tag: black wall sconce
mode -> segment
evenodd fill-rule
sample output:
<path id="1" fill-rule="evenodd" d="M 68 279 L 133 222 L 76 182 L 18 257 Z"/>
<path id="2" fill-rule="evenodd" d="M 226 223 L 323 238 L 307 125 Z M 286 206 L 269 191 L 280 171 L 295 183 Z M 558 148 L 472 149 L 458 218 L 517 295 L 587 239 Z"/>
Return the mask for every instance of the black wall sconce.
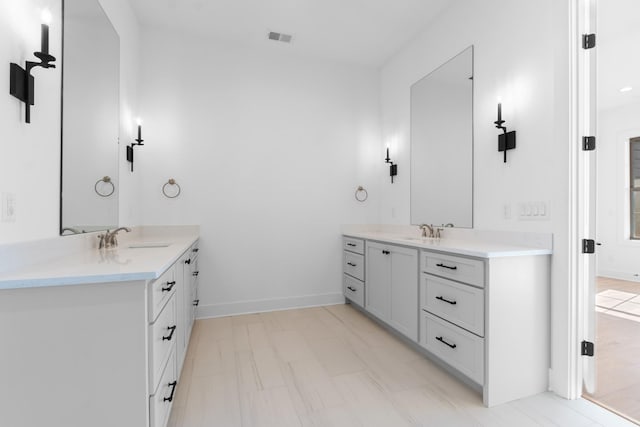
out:
<path id="1" fill-rule="evenodd" d="M 34 103 L 34 78 L 31 74 L 31 70 L 36 67 L 49 68 L 56 68 L 54 63 L 56 58 L 49 54 L 49 24 L 51 20 L 51 14 L 46 9 L 42 15 L 43 22 L 41 26 L 41 51 L 33 53 L 41 62 L 26 61 L 24 69 L 16 63 L 10 63 L 10 94 L 25 103 L 25 122 L 30 124 L 30 108 Z"/>
<path id="2" fill-rule="evenodd" d="M 391 183 L 395 182 L 393 177 L 397 175 L 397 164 L 394 164 L 391 160 L 389 154 L 389 149 L 387 146 L 386 153 L 385 163 L 391 164 L 390 165 L 390 171 Z"/>
<path id="3" fill-rule="evenodd" d="M 127 146 L 126 156 L 126 160 L 131 163 L 131 172 L 133 172 L 134 154 L 134 146 L 144 146 L 143 141 L 144 141 L 141 137 L 141 121 L 139 118 L 137 121 L 137 139 L 135 139 L 136 143 L 132 143 Z"/>
<path id="4" fill-rule="evenodd" d="M 502 125 L 506 122 L 502 118 L 502 108 L 500 100 L 498 103 L 498 116 L 497 121 L 494 122 L 497 128 L 503 130 L 503 134 L 499 135 L 498 144 L 498 152 L 504 152 L 504 163 L 508 162 L 507 161 L 507 151 L 516 148 L 516 131 L 507 131 L 507 128 Z"/>

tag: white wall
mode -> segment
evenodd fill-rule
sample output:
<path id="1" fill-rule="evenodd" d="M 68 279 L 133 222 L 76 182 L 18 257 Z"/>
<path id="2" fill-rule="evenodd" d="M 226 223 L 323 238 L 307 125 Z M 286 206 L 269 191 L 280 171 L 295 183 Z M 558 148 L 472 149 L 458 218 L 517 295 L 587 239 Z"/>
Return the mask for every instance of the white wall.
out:
<path id="1" fill-rule="evenodd" d="M 597 240 L 602 244 L 597 253 L 597 263 L 598 275 L 636 281 L 640 280 L 640 241 L 629 240 L 629 174 L 629 138 L 640 136 L 640 102 L 599 112 L 598 119 L 597 178 L 598 191 L 597 196 Z"/>
<path id="2" fill-rule="evenodd" d="M 32 124 L 24 124 L 24 104 L 6 93 L 0 102 L 0 115 L 2 122 L 0 129 L 0 193 L 14 193 L 17 201 L 17 214 L 15 222 L 0 222 L 0 244 L 58 236 L 59 230 L 60 144 L 61 9 L 59 0 L 0 0 L 0 56 L 6 63 L 0 69 L 0 81 L 9 86 L 9 61 L 24 64 L 24 60 L 33 60 L 32 52 L 40 50 L 40 14 L 43 7 L 49 8 L 54 16 L 50 29 L 50 51 L 57 59 L 57 69 L 35 69 L 35 104 L 32 108 Z M 100 0 L 119 34 L 121 43 L 121 112 L 123 119 L 121 139 L 133 132 L 127 122 L 137 107 L 136 89 L 138 52 L 138 24 L 127 0 Z M 135 178 L 121 172 L 121 211 L 120 220 L 127 223 L 139 223 L 139 213 L 134 210 L 132 201 L 137 199 Z M 121 145 L 121 159 L 124 155 L 124 145 Z M 121 161 L 121 169 L 126 170 L 125 162 Z M 87 101 L 87 108 L 91 108 L 91 103 Z"/>
<path id="3" fill-rule="evenodd" d="M 341 224 L 377 222 L 377 178 L 372 165 L 383 164 L 383 155 L 375 150 L 379 145 L 379 117 L 378 72 L 371 69 L 295 57 L 279 50 L 256 51 L 169 33 L 150 32 L 143 35 L 142 104 L 145 146 L 137 149 L 136 173 L 143 177 L 142 211 L 145 224 L 201 224 L 201 316 L 341 301 Z M 173 201 L 162 196 L 161 186 L 173 177 L 182 188 L 181 196 Z M 370 192 L 366 203 L 355 202 L 354 193 L 359 184 Z"/>
<path id="4" fill-rule="evenodd" d="M 474 142 L 474 227 L 478 229 L 549 232 L 554 232 L 554 251 L 552 273 L 552 363 L 551 388 L 566 396 L 569 388 L 568 368 L 569 341 L 568 336 L 570 293 L 568 276 L 569 128 L 569 57 L 568 50 L 569 2 L 549 0 L 534 2 L 525 0 L 509 1 L 493 0 L 481 2 L 466 0 L 456 4 L 437 19 L 434 24 L 381 69 L 383 139 L 379 152 L 385 144 L 391 144 L 401 172 L 394 185 L 382 180 L 381 223 L 409 224 L 409 91 L 410 85 L 470 45 L 475 45 Z M 494 128 L 498 95 L 503 99 L 503 117 L 509 130 L 517 130 L 517 148 L 508 153 L 508 163 L 503 163 L 503 155 L 497 151 L 498 130 Z M 534 222 L 517 220 L 517 203 L 543 200 L 550 204 L 551 220 Z M 505 205 L 511 208 L 512 218 L 504 218 Z"/>
<path id="5" fill-rule="evenodd" d="M 13 193 L 16 199 L 16 222 L 0 222 L 0 243 L 6 243 L 58 235 L 59 227 L 60 100 L 61 14 L 60 1 L 42 0 L 21 1 L 0 0 L 0 57 L 2 61 L 0 68 L 0 85 L 3 89 L 0 99 L 0 115 L 2 122 L 0 129 L 0 193 Z M 40 51 L 41 10 L 48 7 L 53 16 L 50 28 L 50 53 L 58 58 L 55 69 L 35 68 L 32 73 L 35 78 L 35 104 L 31 109 L 31 124 L 24 123 L 24 104 L 8 93 L 10 71 L 8 62 L 14 62 L 23 67 L 26 60 L 34 61 L 33 51 Z"/>

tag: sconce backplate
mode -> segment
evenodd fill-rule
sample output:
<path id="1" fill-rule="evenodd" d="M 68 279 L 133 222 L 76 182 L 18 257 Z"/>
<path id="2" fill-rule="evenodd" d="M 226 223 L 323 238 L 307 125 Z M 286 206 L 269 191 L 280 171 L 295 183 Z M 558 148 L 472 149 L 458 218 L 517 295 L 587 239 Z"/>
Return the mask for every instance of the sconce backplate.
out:
<path id="1" fill-rule="evenodd" d="M 511 131 L 506 133 L 499 135 L 499 144 L 498 151 L 500 152 L 508 150 L 515 149 L 516 147 L 516 131 Z"/>
<path id="2" fill-rule="evenodd" d="M 27 77 L 27 73 L 22 67 L 14 63 L 10 63 L 10 94 L 26 104 L 26 85 L 25 81 Z M 29 74 L 29 104 L 34 106 L 34 77 Z"/>

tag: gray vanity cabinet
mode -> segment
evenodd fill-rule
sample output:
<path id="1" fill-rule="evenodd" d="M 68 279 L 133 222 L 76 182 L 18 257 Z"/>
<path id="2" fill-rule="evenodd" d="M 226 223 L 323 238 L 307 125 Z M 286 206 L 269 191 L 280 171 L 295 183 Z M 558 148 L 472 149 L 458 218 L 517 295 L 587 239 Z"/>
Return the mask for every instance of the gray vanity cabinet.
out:
<path id="1" fill-rule="evenodd" d="M 387 323 L 395 329 L 413 340 L 418 341 L 418 250 L 410 248 L 376 242 L 366 241 L 366 267 L 367 287 L 365 307 L 367 311 Z"/>
<path id="2" fill-rule="evenodd" d="M 365 261 L 364 250 L 364 240 L 351 238 L 347 237 L 343 237 L 343 293 L 346 299 L 362 307 L 365 305 L 365 271 L 364 267 Z"/>
<path id="3" fill-rule="evenodd" d="M 195 318 L 197 306 L 199 305 L 198 292 L 198 279 L 199 275 L 198 260 L 198 255 L 199 251 L 198 242 L 195 242 L 188 252 L 190 262 L 185 265 L 184 275 L 185 290 L 185 326 L 186 330 L 185 337 L 185 349 L 188 345 Z"/>
<path id="4" fill-rule="evenodd" d="M 178 335 L 178 349 L 177 354 L 179 363 L 178 366 L 182 366 L 182 363 L 186 354 L 195 317 L 196 308 L 199 303 L 197 285 L 198 287 L 198 261 L 199 243 L 197 240 L 180 258 L 177 263 L 177 277 L 178 283 L 177 296 L 179 326 Z"/>
<path id="5" fill-rule="evenodd" d="M 372 232 L 343 237 L 346 243 L 363 242 L 366 280 L 365 310 L 392 329 L 409 338 L 424 349 L 427 357 L 433 358 L 469 383 L 482 388 L 483 402 L 489 407 L 536 394 L 548 390 L 549 348 L 549 302 L 550 250 L 480 241 L 423 241 L 382 233 Z"/>

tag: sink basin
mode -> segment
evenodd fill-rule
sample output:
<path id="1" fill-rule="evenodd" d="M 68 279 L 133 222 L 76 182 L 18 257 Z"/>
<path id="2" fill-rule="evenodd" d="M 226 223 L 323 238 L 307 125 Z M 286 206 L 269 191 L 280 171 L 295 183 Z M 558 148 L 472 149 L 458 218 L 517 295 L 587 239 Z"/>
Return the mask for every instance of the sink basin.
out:
<path id="1" fill-rule="evenodd" d="M 402 237 L 402 240 L 414 241 L 424 243 L 432 243 L 436 240 L 438 240 L 436 238 L 424 237 Z"/>
<path id="2" fill-rule="evenodd" d="M 171 243 L 161 242 L 144 242 L 140 243 L 136 243 L 128 245 L 128 248 L 134 249 L 139 248 L 164 248 L 170 246 Z"/>

